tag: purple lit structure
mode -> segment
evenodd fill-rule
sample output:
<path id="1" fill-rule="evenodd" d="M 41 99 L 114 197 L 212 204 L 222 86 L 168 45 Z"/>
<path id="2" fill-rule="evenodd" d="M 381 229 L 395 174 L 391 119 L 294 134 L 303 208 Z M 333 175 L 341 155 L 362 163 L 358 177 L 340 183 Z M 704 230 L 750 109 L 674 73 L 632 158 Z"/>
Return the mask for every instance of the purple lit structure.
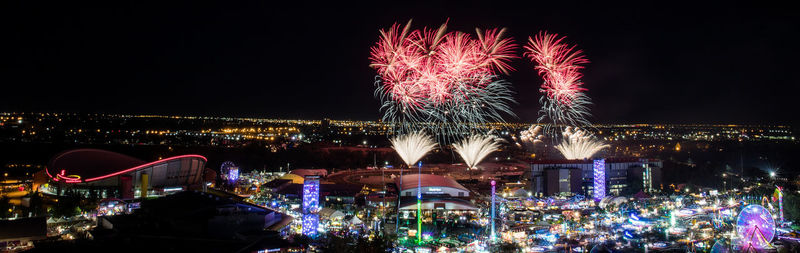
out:
<path id="1" fill-rule="evenodd" d="M 593 177 L 594 181 L 593 186 L 593 198 L 595 201 L 599 201 L 603 199 L 606 195 L 606 187 L 605 164 L 605 159 L 597 159 L 593 161 Z"/>
<path id="2" fill-rule="evenodd" d="M 495 240 L 495 199 L 496 193 L 495 195 L 496 185 L 496 181 L 492 180 L 491 183 L 492 190 L 491 209 L 491 229 L 490 240 L 493 241 Z"/>
<path id="3" fill-rule="evenodd" d="M 319 215 L 317 214 L 304 214 L 302 218 L 302 234 L 308 236 L 316 236 L 318 227 L 319 223 Z"/>
<path id="4" fill-rule="evenodd" d="M 319 217 L 317 213 L 319 210 L 319 176 L 306 176 L 304 180 L 303 189 L 303 199 L 302 208 L 303 214 L 302 229 L 302 233 L 308 236 L 312 236 L 316 235 L 319 221 Z"/>
<path id="5" fill-rule="evenodd" d="M 229 168 L 228 178 L 231 183 L 235 183 L 238 180 L 239 176 L 239 168 L 237 167 L 231 167 L 233 168 Z"/>
<path id="6" fill-rule="evenodd" d="M 231 183 L 235 183 L 239 176 L 239 172 L 238 168 L 233 162 L 229 161 L 224 161 L 220 167 L 220 170 L 222 177 Z"/>
<path id="7" fill-rule="evenodd" d="M 737 219 L 736 230 L 739 237 L 738 244 L 742 252 L 757 251 L 771 247 L 770 241 L 771 242 L 775 234 L 775 223 L 773 217 L 767 209 L 760 205 L 748 205 L 742 209 Z"/>

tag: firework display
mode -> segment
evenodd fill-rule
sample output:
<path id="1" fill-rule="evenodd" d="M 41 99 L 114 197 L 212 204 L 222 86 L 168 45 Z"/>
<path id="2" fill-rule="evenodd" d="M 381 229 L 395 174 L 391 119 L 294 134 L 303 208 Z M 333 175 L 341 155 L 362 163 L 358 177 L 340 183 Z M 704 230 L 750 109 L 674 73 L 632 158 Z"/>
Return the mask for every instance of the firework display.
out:
<path id="1" fill-rule="evenodd" d="M 775 235 L 775 222 L 769 211 L 761 205 L 748 205 L 741 210 L 736 222 L 736 231 L 739 238 L 738 245 L 742 251 L 761 250 L 770 247 L 770 243 Z"/>
<path id="2" fill-rule="evenodd" d="M 426 154 L 435 148 L 436 144 L 432 139 L 432 138 L 421 131 L 418 131 L 404 135 L 401 135 L 391 139 L 392 147 L 406 164 L 409 170 L 413 164 L 418 161 Z M 402 175 L 403 171 L 401 167 L 400 172 L 400 184 L 402 184 Z M 421 196 L 418 192 L 418 209 L 421 201 Z M 418 166 L 420 174 L 421 176 L 421 161 Z M 400 201 L 398 197 L 398 206 Z"/>
<path id="3" fill-rule="evenodd" d="M 578 128 L 566 127 L 562 133 L 563 139 L 556 147 L 566 159 L 581 159 L 590 158 L 597 152 L 609 146 L 601 141 L 595 138 L 587 132 Z"/>
<path id="4" fill-rule="evenodd" d="M 497 150 L 500 146 L 495 137 L 490 135 L 473 135 L 453 145 L 454 149 L 462 158 L 465 162 L 469 170 L 474 169 L 478 163 L 491 153 Z"/>
<path id="5" fill-rule="evenodd" d="M 556 126 L 569 126 L 582 127 L 591 125 L 588 119 L 590 115 L 588 107 L 592 103 L 585 93 L 586 89 L 582 87 L 582 75 L 580 71 L 585 67 L 581 65 L 589 62 L 580 50 L 576 50 L 574 46 L 570 46 L 562 42 L 565 37 L 559 38 L 557 34 L 549 34 L 545 32 L 541 32 L 529 40 L 528 44 L 524 47 L 525 51 L 524 55 L 536 64 L 535 68 L 543 81 L 539 91 L 543 94 L 540 100 L 542 105 L 538 122 L 547 122 L 552 124 L 546 125 L 545 132 L 552 135 L 557 135 Z"/>
<path id="6" fill-rule="evenodd" d="M 406 164 L 409 167 L 418 161 L 426 154 L 435 148 L 436 144 L 432 139 L 432 138 L 421 131 L 417 131 L 406 135 L 401 135 L 391 139 L 392 147 Z"/>
<path id="7" fill-rule="evenodd" d="M 475 124 L 491 122 L 503 122 L 502 114 L 513 115 L 508 104 L 514 103 L 508 82 L 498 78 L 499 74 L 507 74 L 514 69 L 509 64 L 511 59 L 517 58 L 514 51 L 518 47 L 511 38 L 504 38 L 505 29 L 476 30 L 476 37 L 460 32 L 446 32 L 446 23 L 435 29 L 412 30 L 410 21 L 404 26 L 395 23 L 389 30 L 381 30 L 379 39 L 371 49 L 370 64 L 377 72 L 375 95 L 382 100 L 383 121 L 392 122 L 396 133 L 409 133 L 422 129 L 426 129 L 435 134 L 438 140 L 444 141 L 452 137 L 478 130 Z"/>
<path id="8" fill-rule="evenodd" d="M 518 143 L 518 146 L 523 147 L 527 150 L 531 152 L 535 150 L 536 145 L 543 143 L 542 126 L 540 125 L 532 125 L 526 130 L 521 131 L 520 133 L 518 142 L 523 143 L 521 144 Z"/>

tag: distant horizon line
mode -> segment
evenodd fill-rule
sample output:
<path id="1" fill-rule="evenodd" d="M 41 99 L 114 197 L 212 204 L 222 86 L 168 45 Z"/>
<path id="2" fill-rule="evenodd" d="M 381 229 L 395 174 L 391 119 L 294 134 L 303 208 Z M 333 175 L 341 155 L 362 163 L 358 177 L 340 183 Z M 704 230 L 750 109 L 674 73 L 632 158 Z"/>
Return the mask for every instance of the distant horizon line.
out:
<path id="1" fill-rule="evenodd" d="M 159 118 L 173 118 L 177 119 L 181 118 L 190 119 L 220 119 L 243 120 L 288 121 L 321 121 L 325 120 L 336 121 L 370 122 L 385 123 L 379 119 L 373 120 L 337 119 L 324 117 L 320 119 L 283 118 L 279 117 L 273 118 L 249 116 L 209 116 L 166 114 L 137 113 L 93 113 L 71 112 L 13 112 L 1 111 L 0 115 L 7 116 L 18 114 L 24 115 L 27 114 L 52 115 L 64 114 L 73 115 L 89 115 L 112 116 L 120 116 L 144 118 L 146 117 Z M 792 124 L 780 123 L 769 124 L 761 123 L 644 123 L 640 122 L 638 123 L 627 122 L 623 123 L 594 123 L 590 126 L 624 125 L 643 126 L 660 125 L 683 126 L 703 126 L 726 127 L 742 127 L 769 126 L 781 128 L 792 128 Z M 489 122 L 485 124 L 503 124 L 526 125 L 547 125 L 534 122 L 514 122 L 509 121 L 505 122 Z"/>

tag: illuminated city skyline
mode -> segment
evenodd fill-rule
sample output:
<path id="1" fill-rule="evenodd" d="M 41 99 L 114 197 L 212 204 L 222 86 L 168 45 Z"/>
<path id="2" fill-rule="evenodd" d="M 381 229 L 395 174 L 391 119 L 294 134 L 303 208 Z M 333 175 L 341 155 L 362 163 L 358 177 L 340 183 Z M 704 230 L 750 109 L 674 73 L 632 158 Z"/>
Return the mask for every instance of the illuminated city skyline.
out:
<path id="1" fill-rule="evenodd" d="M 12 0 L 0 2 L 0 57 L 0 252 L 176 251 L 185 252 L 438 252 L 442 253 L 581 252 L 797 252 L 800 248 L 800 143 L 795 90 L 799 10 L 773 3 L 683 3 L 436 1 L 316 2 L 110 2 L 95 6 L 76 2 L 44 3 Z"/>

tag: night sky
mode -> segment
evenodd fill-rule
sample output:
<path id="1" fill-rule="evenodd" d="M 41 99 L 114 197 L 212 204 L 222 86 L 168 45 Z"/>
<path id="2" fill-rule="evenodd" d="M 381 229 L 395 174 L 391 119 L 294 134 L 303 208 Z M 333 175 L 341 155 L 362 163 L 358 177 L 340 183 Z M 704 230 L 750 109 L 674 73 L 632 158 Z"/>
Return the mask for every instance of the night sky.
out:
<path id="1" fill-rule="evenodd" d="M 501 3 L 494 1 L 410 4 L 403 1 L 374 1 L 364 4 L 329 1 L 326 5 L 304 1 L 285 1 L 281 3 L 228 1 L 216 4 L 164 1 L 145 3 L 114 1 L 86 4 L 64 1 L 49 3 L 33 1 L 0 1 L 0 111 L 139 113 L 223 116 L 248 116 L 316 119 L 323 118 L 373 120 L 379 118 L 379 101 L 373 97 L 375 71 L 368 67 L 369 48 L 377 39 L 379 29 L 413 18 L 415 27 L 437 26 L 449 18 L 449 29 L 471 32 L 476 28 L 507 27 L 518 42 L 524 43 L 530 35 L 546 30 L 568 36 L 567 41 L 584 50 L 591 63 L 587 65 L 584 81 L 593 103 L 594 123 L 799 123 L 797 102 L 800 10 L 780 3 L 747 4 L 687 2 L 619 4 L 568 2 L 552 6 L 527 3 Z M 513 63 L 518 70 L 506 78 L 513 83 L 518 103 L 514 108 L 519 117 L 509 121 L 535 121 L 541 82 L 527 60 L 520 59 Z"/>

